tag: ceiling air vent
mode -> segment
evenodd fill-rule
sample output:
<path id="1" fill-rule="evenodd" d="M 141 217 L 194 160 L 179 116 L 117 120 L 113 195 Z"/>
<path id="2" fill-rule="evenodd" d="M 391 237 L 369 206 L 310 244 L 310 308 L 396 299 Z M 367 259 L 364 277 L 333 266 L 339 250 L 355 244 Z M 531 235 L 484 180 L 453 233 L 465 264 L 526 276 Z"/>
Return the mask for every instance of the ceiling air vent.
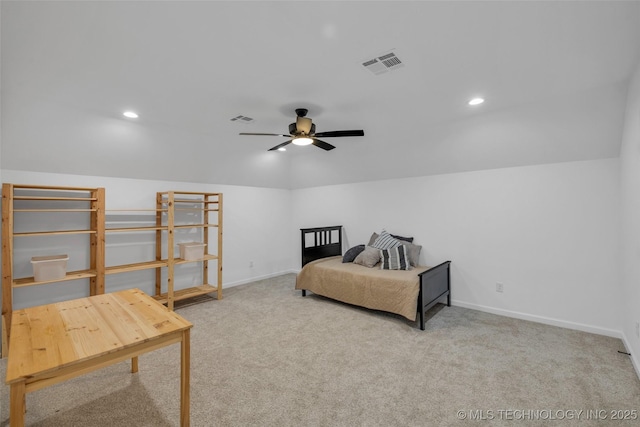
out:
<path id="1" fill-rule="evenodd" d="M 387 53 L 369 60 L 363 62 L 362 65 L 371 72 L 376 75 L 380 74 L 400 68 L 404 66 L 402 62 L 394 52 L 389 52 Z"/>
<path id="2" fill-rule="evenodd" d="M 255 119 L 246 116 L 240 115 L 230 119 L 230 121 L 248 124 L 248 123 L 252 123 L 254 120 Z"/>

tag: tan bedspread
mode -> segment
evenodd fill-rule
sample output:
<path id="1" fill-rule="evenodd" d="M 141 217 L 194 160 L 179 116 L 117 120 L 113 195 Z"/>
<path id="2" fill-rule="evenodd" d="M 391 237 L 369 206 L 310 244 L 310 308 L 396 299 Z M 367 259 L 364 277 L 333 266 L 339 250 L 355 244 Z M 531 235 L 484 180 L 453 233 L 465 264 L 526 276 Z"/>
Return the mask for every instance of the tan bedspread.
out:
<path id="1" fill-rule="evenodd" d="M 297 276 L 296 289 L 301 290 L 308 290 L 316 294 L 347 303 L 373 309 L 399 314 L 410 320 L 415 320 L 417 311 L 417 300 L 419 292 L 419 279 L 418 274 L 428 269 L 428 267 L 415 267 L 411 270 L 406 271 L 390 270 L 381 270 L 378 266 L 371 268 L 351 263 L 342 263 L 342 256 L 335 256 L 314 261 L 304 266 Z"/>

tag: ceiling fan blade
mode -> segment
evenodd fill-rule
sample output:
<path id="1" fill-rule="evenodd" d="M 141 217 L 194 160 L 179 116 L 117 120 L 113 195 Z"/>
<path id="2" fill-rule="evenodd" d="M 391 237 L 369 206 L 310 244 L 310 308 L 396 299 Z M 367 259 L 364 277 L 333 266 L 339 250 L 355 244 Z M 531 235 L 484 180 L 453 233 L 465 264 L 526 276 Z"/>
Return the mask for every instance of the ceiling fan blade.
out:
<path id="1" fill-rule="evenodd" d="M 364 131 L 362 130 L 342 130 L 338 131 L 332 131 L 316 133 L 315 136 L 318 137 L 345 137 L 360 136 L 364 136 Z"/>
<path id="2" fill-rule="evenodd" d="M 269 136 L 278 136 L 287 137 L 291 137 L 291 135 L 280 134 L 268 133 L 239 133 L 239 135 L 250 135 Z"/>
<path id="3" fill-rule="evenodd" d="M 267 151 L 271 151 L 278 150 L 280 148 L 284 147 L 292 142 L 292 140 L 289 140 L 285 142 L 271 148 Z"/>
<path id="4" fill-rule="evenodd" d="M 310 118 L 304 117 L 297 117 L 296 122 L 296 126 L 297 132 L 302 132 L 307 135 L 311 133 L 312 121 Z"/>
<path id="5" fill-rule="evenodd" d="M 314 142 L 312 144 L 327 151 L 331 150 L 335 148 L 335 146 L 320 140 L 314 138 Z"/>

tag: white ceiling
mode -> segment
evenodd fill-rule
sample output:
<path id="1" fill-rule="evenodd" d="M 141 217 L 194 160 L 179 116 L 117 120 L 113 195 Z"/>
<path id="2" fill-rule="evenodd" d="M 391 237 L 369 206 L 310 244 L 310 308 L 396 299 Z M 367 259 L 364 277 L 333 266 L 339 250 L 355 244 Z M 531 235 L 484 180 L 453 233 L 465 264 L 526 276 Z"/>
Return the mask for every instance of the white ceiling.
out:
<path id="1" fill-rule="evenodd" d="M 2 123 L 1 168 L 9 169 L 285 188 L 294 188 L 618 156 L 628 80 L 638 62 L 640 50 L 640 2 L 596 2 L 284 2 L 21 2 L 1 1 Z M 338 148 L 329 152 L 313 147 L 292 147 L 285 153 L 265 151 L 286 139 L 266 136 L 238 136 L 239 131 L 285 133 L 297 107 L 306 107 L 318 130 L 364 129 L 365 137 L 327 139 Z M 402 69 L 376 76 L 365 69 L 360 63 L 392 48 L 405 65 Z M 465 102 L 477 94 L 488 99 L 483 106 L 471 108 Z M 135 121 L 120 116 L 125 109 L 137 110 L 141 117 Z M 256 119 L 251 125 L 229 121 L 240 114 Z"/>

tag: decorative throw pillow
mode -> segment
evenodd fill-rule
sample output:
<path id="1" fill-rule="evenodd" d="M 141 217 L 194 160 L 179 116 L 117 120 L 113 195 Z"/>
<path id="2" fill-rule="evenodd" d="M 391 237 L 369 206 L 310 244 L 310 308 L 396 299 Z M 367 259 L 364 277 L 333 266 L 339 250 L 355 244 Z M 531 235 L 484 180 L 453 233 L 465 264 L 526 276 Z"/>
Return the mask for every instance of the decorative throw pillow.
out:
<path id="1" fill-rule="evenodd" d="M 365 248 L 365 244 L 361 244 L 353 247 L 346 251 L 343 257 L 342 263 L 348 263 L 353 262 L 356 257 L 357 256 L 362 252 L 363 252 Z"/>
<path id="2" fill-rule="evenodd" d="M 411 266 L 408 257 L 405 244 L 399 246 L 384 250 L 380 250 L 381 264 L 381 269 L 392 270 L 410 270 Z"/>
<path id="3" fill-rule="evenodd" d="M 375 266 L 380 260 L 380 250 L 369 246 L 366 246 L 364 250 L 354 259 L 353 263 L 362 265 L 371 268 Z"/>
<path id="4" fill-rule="evenodd" d="M 391 234 L 391 236 L 399 240 L 404 241 L 411 243 L 413 242 L 414 238 L 415 237 L 405 237 L 397 235 Z M 374 232 L 371 236 L 369 241 L 367 244 L 368 246 L 372 246 L 375 241 L 378 237 L 379 236 L 378 234 Z"/>
<path id="5" fill-rule="evenodd" d="M 415 237 L 405 237 L 397 235 L 391 234 L 391 236 L 399 240 L 404 241 L 411 243 L 413 242 L 414 238 Z"/>
<path id="6" fill-rule="evenodd" d="M 419 257 L 421 250 L 422 246 L 421 245 L 417 245 L 410 243 L 406 242 L 402 244 L 406 246 L 407 255 L 412 266 L 418 266 L 419 264 Z"/>
<path id="7" fill-rule="evenodd" d="M 403 243 L 394 238 L 388 233 L 383 229 L 378 237 L 371 246 L 375 248 L 383 250 L 388 249 L 399 246 Z"/>
<path id="8" fill-rule="evenodd" d="M 375 231 L 371 236 L 368 243 L 367 242 L 367 246 L 372 246 L 375 241 L 378 237 L 379 236 Z"/>

